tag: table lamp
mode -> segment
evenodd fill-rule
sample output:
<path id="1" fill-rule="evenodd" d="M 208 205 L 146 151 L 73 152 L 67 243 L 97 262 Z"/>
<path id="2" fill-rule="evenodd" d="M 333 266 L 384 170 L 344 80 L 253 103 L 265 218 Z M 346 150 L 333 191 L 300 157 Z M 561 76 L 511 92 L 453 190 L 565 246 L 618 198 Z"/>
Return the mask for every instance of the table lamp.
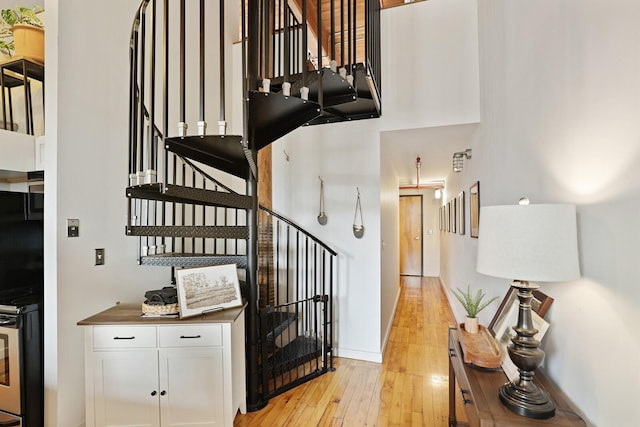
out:
<path id="1" fill-rule="evenodd" d="M 577 243 L 576 211 L 574 205 L 560 204 L 528 204 L 528 199 L 521 199 L 519 205 L 481 207 L 477 262 L 477 271 L 483 274 L 498 277 L 512 279 L 511 285 L 517 293 L 519 304 L 517 325 L 513 328 L 516 334 L 508 347 L 508 354 L 519 371 L 519 378 L 502 386 L 499 391 L 499 398 L 506 407 L 522 416 L 538 419 L 546 419 L 555 416 L 555 406 L 546 392 L 533 383 L 535 371 L 544 359 L 545 353 L 539 348 L 540 342 L 534 338 L 537 331 L 532 323 L 531 306 L 532 292 L 540 286 L 529 282 L 558 282 L 576 279 L 580 277 Z"/>

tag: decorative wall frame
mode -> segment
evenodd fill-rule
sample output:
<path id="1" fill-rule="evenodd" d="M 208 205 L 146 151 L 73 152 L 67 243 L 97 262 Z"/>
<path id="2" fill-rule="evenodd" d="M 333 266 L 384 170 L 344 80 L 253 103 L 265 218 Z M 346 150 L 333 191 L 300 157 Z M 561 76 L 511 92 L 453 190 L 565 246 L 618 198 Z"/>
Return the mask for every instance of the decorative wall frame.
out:
<path id="1" fill-rule="evenodd" d="M 242 299 L 239 287 L 236 264 L 226 264 L 228 265 L 211 266 L 176 270 L 178 302 L 181 318 L 203 314 L 207 312 L 242 306 Z"/>
<path id="2" fill-rule="evenodd" d="M 489 326 L 489 330 L 494 336 L 501 348 L 503 357 L 502 366 L 503 370 L 511 382 L 519 377 L 518 370 L 509 357 L 507 349 L 515 332 L 513 328 L 517 323 L 519 307 L 519 300 L 517 296 L 516 288 L 510 287 L 505 297 L 501 303 Z M 539 331 L 534 337 L 540 342 L 544 336 L 549 326 L 549 324 L 542 318 L 546 314 L 554 299 L 535 289 L 532 301 L 532 320 L 534 328 Z"/>
<path id="3" fill-rule="evenodd" d="M 461 191 L 457 197 L 458 216 L 459 220 L 458 221 L 458 232 L 461 236 L 465 234 L 465 192 Z"/>
<path id="4" fill-rule="evenodd" d="M 451 231 L 452 233 L 456 233 L 457 227 L 456 228 L 458 218 L 457 211 L 457 202 L 456 198 L 453 198 L 450 203 L 451 203 Z"/>
<path id="5" fill-rule="evenodd" d="M 447 232 L 450 232 L 450 202 L 447 202 L 445 211 L 446 229 Z"/>
<path id="6" fill-rule="evenodd" d="M 510 286 L 488 327 L 488 328 L 493 334 L 494 325 L 499 322 L 500 318 L 504 316 L 505 311 L 514 304 L 518 302 L 517 293 L 516 289 Z M 532 311 L 536 312 L 539 316 L 544 317 L 548 311 L 554 300 L 554 299 L 537 289 L 532 291 L 533 297 L 531 301 Z"/>
<path id="7" fill-rule="evenodd" d="M 480 185 L 478 181 L 471 186 L 469 191 L 470 195 L 470 204 L 469 209 L 470 213 L 469 218 L 470 216 L 470 231 L 469 233 L 471 238 L 477 238 L 479 233 L 479 225 L 480 203 Z"/>

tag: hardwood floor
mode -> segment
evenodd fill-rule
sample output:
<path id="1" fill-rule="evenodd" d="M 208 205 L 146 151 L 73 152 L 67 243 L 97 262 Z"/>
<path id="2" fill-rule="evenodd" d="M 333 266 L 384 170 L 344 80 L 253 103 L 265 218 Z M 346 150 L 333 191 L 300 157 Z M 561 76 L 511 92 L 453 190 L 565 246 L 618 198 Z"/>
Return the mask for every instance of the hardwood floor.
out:
<path id="1" fill-rule="evenodd" d="M 335 372 L 328 373 L 270 400 L 267 406 L 259 411 L 244 415 L 238 414 L 234 423 L 235 427 L 268 426 L 339 426 L 351 427 L 366 426 L 446 426 L 448 421 L 448 364 L 447 347 L 448 327 L 456 324 L 438 278 L 403 277 L 401 279 L 401 294 L 386 350 L 382 364 L 342 358 L 334 358 Z"/>

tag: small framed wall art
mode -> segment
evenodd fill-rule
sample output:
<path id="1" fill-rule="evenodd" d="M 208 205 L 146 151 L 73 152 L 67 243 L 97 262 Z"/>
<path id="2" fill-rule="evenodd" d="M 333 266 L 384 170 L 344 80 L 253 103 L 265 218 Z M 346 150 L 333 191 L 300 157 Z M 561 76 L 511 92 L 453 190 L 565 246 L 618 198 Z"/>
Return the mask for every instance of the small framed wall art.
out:
<path id="1" fill-rule="evenodd" d="M 458 232 L 461 236 L 465 234 L 465 191 L 461 191 L 457 197 L 458 219 Z"/>
<path id="2" fill-rule="evenodd" d="M 242 300 L 237 273 L 237 267 L 235 264 L 212 266 L 176 270 L 178 301 L 181 318 L 203 314 L 208 312 L 241 306 Z"/>
<path id="3" fill-rule="evenodd" d="M 474 238 L 478 238 L 479 228 L 480 199 L 480 185 L 478 181 L 472 185 L 469 192 L 470 194 L 470 237 Z"/>

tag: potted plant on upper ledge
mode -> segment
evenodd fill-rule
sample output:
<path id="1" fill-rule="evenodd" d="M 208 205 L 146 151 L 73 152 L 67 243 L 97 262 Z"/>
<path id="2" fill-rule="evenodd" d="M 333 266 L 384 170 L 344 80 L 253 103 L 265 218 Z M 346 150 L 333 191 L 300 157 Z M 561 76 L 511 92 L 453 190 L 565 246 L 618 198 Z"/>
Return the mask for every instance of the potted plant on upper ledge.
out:
<path id="1" fill-rule="evenodd" d="M 474 296 L 471 292 L 468 284 L 467 292 L 463 292 L 458 287 L 457 290 L 453 290 L 455 296 L 460 302 L 467 313 L 467 316 L 465 320 L 465 331 L 469 333 L 478 333 L 478 321 L 477 314 L 498 298 L 497 296 L 487 301 L 483 302 L 485 295 L 480 288 Z"/>
<path id="2" fill-rule="evenodd" d="M 4 9 L 0 11 L 0 16 L 2 20 L 3 28 L 0 32 L 0 51 L 8 52 L 10 56 L 13 49 L 15 57 L 23 57 L 40 63 L 44 63 L 44 24 L 36 14 L 43 12 L 42 7 L 36 5 L 30 8 L 22 6 L 17 6 L 12 9 Z M 7 33 L 7 29 L 11 32 L 11 36 Z"/>

